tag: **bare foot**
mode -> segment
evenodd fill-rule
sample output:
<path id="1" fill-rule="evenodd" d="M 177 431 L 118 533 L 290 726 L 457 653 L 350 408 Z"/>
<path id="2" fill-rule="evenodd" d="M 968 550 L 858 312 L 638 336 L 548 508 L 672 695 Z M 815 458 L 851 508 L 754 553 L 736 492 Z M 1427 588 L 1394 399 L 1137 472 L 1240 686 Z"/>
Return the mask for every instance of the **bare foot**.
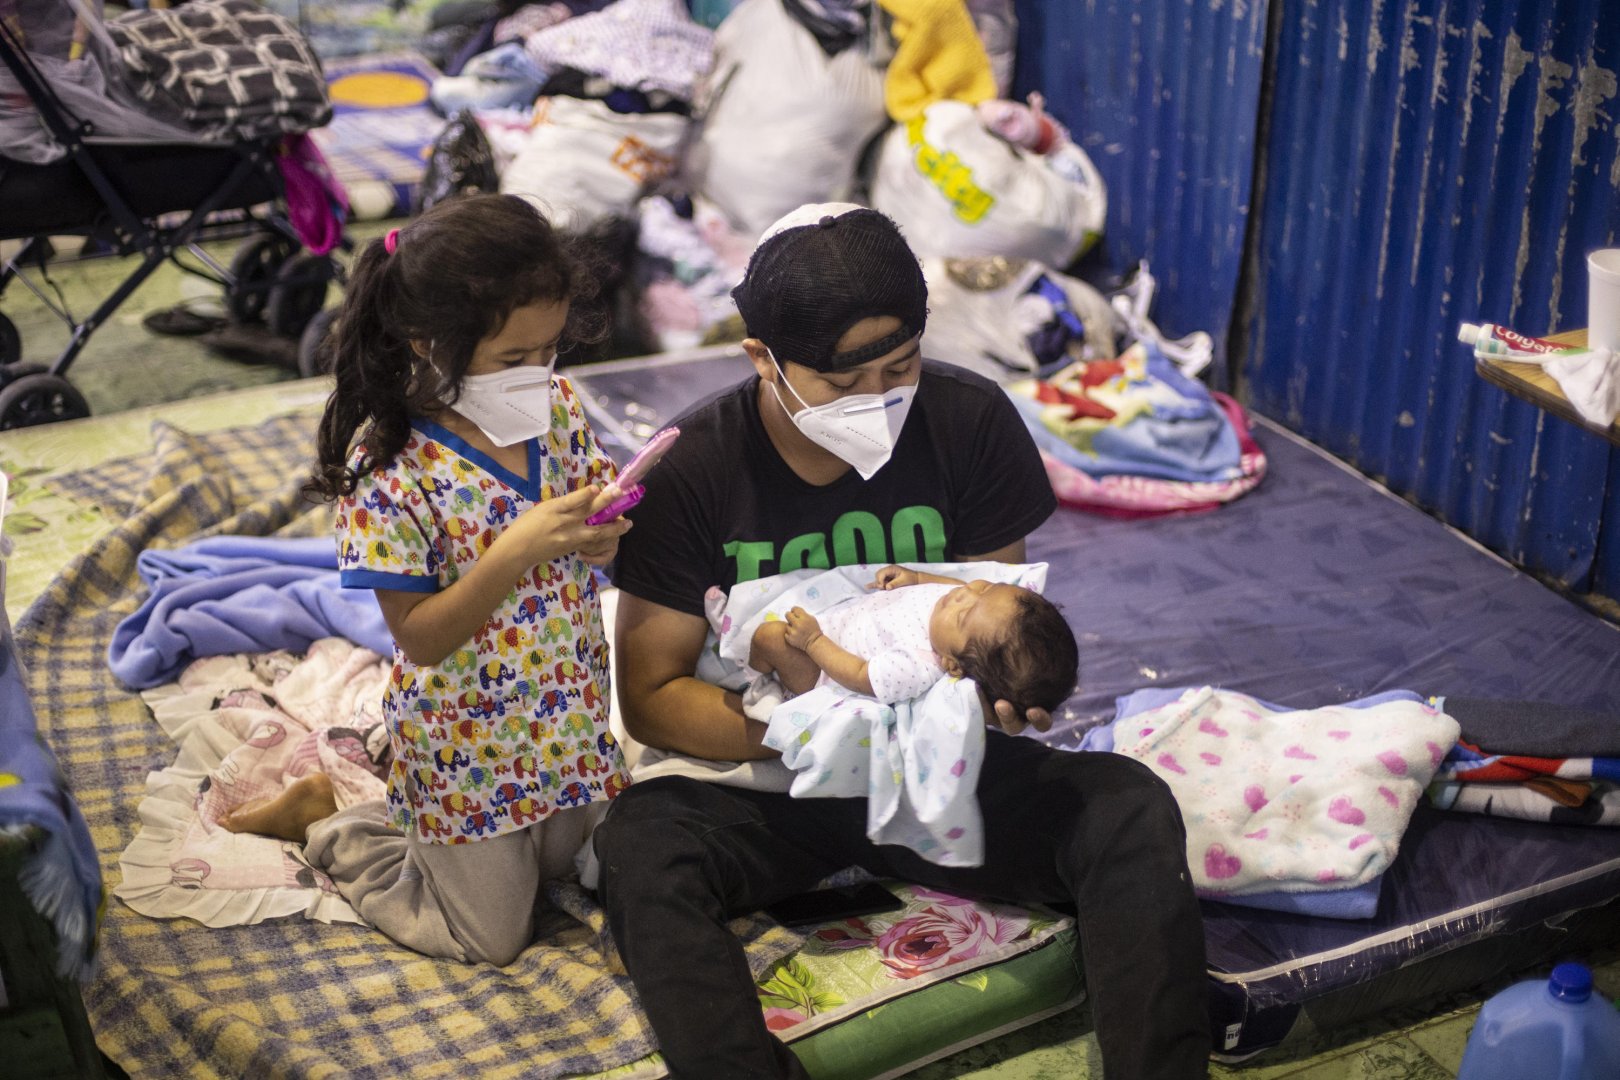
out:
<path id="1" fill-rule="evenodd" d="M 316 822 L 335 813 L 337 806 L 330 779 L 325 773 L 317 772 L 296 780 L 276 796 L 246 804 L 221 817 L 219 824 L 227 830 L 238 833 L 247 832 L 270 836 L 302 844 L 306 842 L 308 828 Z"/>

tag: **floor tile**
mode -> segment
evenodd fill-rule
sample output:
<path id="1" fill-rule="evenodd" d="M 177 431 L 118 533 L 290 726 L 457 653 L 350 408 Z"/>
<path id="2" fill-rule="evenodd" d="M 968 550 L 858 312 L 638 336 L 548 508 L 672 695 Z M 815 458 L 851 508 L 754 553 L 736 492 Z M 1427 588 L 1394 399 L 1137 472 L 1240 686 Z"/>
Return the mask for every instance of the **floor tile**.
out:
<path id="1" fill-rule="evenodd" d="M 1467 1040 L 1477 1019 L 1478 1011 L 1471 1009 L 1465 1012 L 1417 1026 L 1408 1030 L 1406 1037 L 1441 1065 L 1454 1073 L 1459 1068 Z"/>
<path id="2" fill-rule="evenodd" d="M 1442 1066 L 1409 1039 L 1397 1038 L 1377 1042 L 1338 1058 L 1322 1062 L 1300 1072 L 1290 1075 L 1289 1080 L 1454 1080 L 1455 1074 Z"/>
<path id="3" fill-rule="evenodd" d="M 942 1059 L 906 1075 L 908 1080 L 1101 1080 L 1103 1075 L 1099 1047 L 1084 1009 L 1075 1009 Z"/>

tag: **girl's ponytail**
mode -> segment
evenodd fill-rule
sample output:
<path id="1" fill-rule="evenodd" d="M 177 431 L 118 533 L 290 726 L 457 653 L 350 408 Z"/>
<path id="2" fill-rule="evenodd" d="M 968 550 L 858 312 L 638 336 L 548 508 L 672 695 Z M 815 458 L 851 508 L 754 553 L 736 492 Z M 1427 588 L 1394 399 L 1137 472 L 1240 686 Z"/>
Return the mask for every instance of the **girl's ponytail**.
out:
<path id="1" fill-rule="evenodd" d="M 410 392 L 415 358 L 411 341 L 401 334 L 394 312 L 389 260 L 383 239 L 367 242 L 351 268 L 342 311 L 335 325 L 336 345 L 333 368 L 337 384 L 320 423 L 317 440 L 317 469 L 306 490 L 329 499 L 352 493 L 360 475 L 396 456 L 408 440 Z M 349 463 L 352 443 L 361 427 L 367 450 L 362 461 L 352 468 Z"/>

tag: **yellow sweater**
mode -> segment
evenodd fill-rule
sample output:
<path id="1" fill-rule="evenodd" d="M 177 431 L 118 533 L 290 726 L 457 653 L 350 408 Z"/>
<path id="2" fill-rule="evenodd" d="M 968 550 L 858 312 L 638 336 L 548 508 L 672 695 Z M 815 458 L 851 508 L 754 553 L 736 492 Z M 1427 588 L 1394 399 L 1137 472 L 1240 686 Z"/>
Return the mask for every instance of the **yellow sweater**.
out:
<path id="1" fill-rule="evenodd" d="M 892 119 L 902 122 L 922 114 L 927 105 L 940 100 L 958 100 L 973 104 L 996 97 L 996 88 L 988 57 L 963 0 L 879 0 L 880 5 L 893 16 L 897 51 L 889 65 L 885 86 L 885 106 Z"/>

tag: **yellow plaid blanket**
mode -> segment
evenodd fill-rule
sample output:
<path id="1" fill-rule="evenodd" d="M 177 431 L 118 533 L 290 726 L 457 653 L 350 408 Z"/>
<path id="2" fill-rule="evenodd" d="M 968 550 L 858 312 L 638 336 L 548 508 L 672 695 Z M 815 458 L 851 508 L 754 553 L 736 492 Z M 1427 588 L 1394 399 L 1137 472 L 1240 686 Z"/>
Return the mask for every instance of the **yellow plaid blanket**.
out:
<path id="1" fill-rule="evenodd" d="M 655 1047 L 628 980 L 607 973 L 597 932 L 602 920 L 588 894 L 575 889 L 545 926 L 542 939 L 504 969 L 423 958 L 365 927 L 287 920 L 213 930 L 187 920 L 157 921 L 110 902 L 101 931 L 100 971 L 84 994 L 98 1044 L 133 1077 L 555 1077 L 606 1070 L 645 1056 Z M 266 426 L 202 438 L 159 423 L 152 460 L 101 479 L 77 477 L 82 491 L 110 491 L 140 476 L 133 511 L 123 524 L 70 563 L 18 623 L 16 634 L 41 732 L 56 752 L 90 827 L 109 887 L 116 886 L 118 857 L 134 837 L 145 776 L 171 763 L 176 751 L 137 694 L 120 688 L 107 670 L 106 653 L 114 628 L 142 599 L 135 558 L 148 547 L 176 547 L 212 534 L 314 536 L 330 527 L 330 509 L 307 502 L 298 490 L 310 464 L 314 417 L 275 424 L 280 439 L 261 438 Z M 760 978 L 801 944 L 802 938 L 761 917 L 736 923 Z"/>

